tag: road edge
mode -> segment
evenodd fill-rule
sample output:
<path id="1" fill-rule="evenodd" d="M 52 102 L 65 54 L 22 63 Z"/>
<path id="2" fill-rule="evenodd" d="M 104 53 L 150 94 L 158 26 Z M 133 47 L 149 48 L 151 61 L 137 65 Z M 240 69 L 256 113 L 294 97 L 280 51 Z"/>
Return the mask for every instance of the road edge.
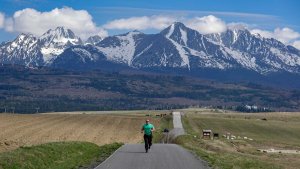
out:
<path id="1" fill-rule="evenodd" d="M 102 165 L 107 161 L 118 151 L 119 151 L 119 148 L 120 150 L 123 146 L 127 145 L 125 144 L 121 146 L 115 151 L 107 158 L 97 166 L 93 169 L 96 169 Z"/>

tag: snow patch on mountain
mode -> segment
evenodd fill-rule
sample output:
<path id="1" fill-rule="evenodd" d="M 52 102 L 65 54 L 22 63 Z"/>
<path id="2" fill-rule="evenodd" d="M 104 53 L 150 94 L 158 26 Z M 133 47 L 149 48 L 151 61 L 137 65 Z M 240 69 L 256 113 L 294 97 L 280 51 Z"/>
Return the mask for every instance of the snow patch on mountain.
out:
<path id="1" fill-rule="evenodd" d="M 231 57 L 244 67 L 248 69 L 251 69 L 257 71 L 258 69 L 258 65 L 256 64 L 256 60 L 254 59 L 250 56 L 248 54 L 237 51 L 234 51 L 226 47 L 224 47 L 225 52 L 229 54 L 230 54 Z"/>
<path id="2" fill-rule="evenodd" d="M 167 39 L 171 41 L 174 46 L 175 46 L 178 51 L 180 56 L 181 56 L 182 61 L 181 66 L 187 66 L 189 70 L 190 68 L 189 59 L 187 55 L 187 53 L 183 47 L 175 41 L 169 37 L 173 34 L 174 30 L 174 25 L 176 24 L 172 24 L 170 27 L 168 34 L 166 36 Z"/>
<path id="3" fill-rule="evenodd" d="M 136 45 L 135 43 L 134 36 L 140 34 L 139 32 L 133 31 L 135 32 L 130 32 L 124 35 L 114 36 L 117 37 L 119 39 L 120 43 L 120 45 L 118 46 L 100 47 L 97 48 L 102 51 L 106 56 L 108 60 L 115 61 L 128 64 L 130 67 L 132 64 L 132 60 L 135 53 L 135 49 Z"/>
<path id="4" fill-rule="evenodd" d="M 144 52 L 148 51 L 153 45 L 151 42 L 151 44 L 139 53 L 135 56 L 137 57 L 141 56 Z M 164 50 L 165 50 L 165 49 L 164 48 Z M 164 53 L 165 55 L 165 52 Z"/>
<path id="5" fill-rule="evenodd" d="M 284 53 L 286 52 L 282 52 L 278 49 L 273 47 L 269 50 L 275 55 L 278 56 L 278 59 L 279 57 L 281 61 L 290 66 L 300 66 L 300 57 L 296 55 L 292 54 Z"/>
<path id="6" fill-rule="evenodd" d="M 51 64 L 54 59 L 56 59 L 56 57 L 62 53 L 63 53 L 64 49 L 57 48 L 53 47 L 47 47 L 49 48 L 44 47 L 42 48 L 41 49 L 41 53 L 43 54 L 43 58 L 46 65 L 49 64 Z"/>
<path id="7" fill-rule="evenodd" d="M 183 30 L 180 28 L 181 37 L 185 45 L 186 46 L 187 46 L 187 42 L 188 40 L 187 36 L 187 32 Z"/>

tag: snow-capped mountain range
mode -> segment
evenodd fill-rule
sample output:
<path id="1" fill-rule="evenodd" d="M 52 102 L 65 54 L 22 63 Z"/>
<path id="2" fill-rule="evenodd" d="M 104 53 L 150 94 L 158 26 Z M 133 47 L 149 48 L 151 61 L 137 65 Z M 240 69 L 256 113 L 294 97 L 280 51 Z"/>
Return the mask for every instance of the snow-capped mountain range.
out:
<path id="1" fill-rule="evenodd" d="M 246 29 L 237 29 L 231 28 L 222 33 L 205 35 L 201 34 L 197 31 L 187 27 L 183 23 L 176 22 L 160 32 L 156 34 L 144 34 L 138 31 L 134 31 L 119 35 L 107 37 L 103 39 L 98 36 L 90 37 L 85 43 L 70 30 L 62 27 L 48 31 L 40 37 L 35 37 L 29 34 L 21 34 L 13 41 L 0 44 L 0 63 L 9 64 L 19 64 L 29 66 L 50 66 L 62 68 L 66 67 L 75 69 L 79 67 L 82 69 L 100 68 L 105 63 L 110 63 L 115 65 L 126 66 L 138 69 L 143 69 L 178 68 L 190 71 L 201 69 L 209 69 L 226 70 L 243 69 L 249 71 L 253 71 L 262 74 L 267 74 L 275 72 L 288 72 L 296 74 L 300 74 L 300 51 L 292 46 L 287 46 L 277 40 L 264 38 L 257 34 L 252 34 Z"/>
<path id="2" fill-rule="evenodd" d="M 63 53 L 65 49 L 75 45 L 79 45 L 84 44 L 80 38 L 76 37 L 74 33 L 70 30 L 62 27 L 58 27 L 54 30 L 50 29 L 45 33 L 41 36 L 37 38 L 30 34 L 20 34 L 14 41 L 3 43 L 0 47 L 0 62 L 7 64 L 17 64 L 29 66 L 51 66 L 52 62 L 62 53 Z"/>

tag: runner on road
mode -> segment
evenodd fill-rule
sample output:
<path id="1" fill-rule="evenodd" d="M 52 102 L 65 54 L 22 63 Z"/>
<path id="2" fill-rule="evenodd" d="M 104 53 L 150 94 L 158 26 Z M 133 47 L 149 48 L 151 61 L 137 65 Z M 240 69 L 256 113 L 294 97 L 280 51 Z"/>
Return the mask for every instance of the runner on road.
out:
<path id="1" fill-rule="evenodd" d="M 152 133 L 155 129 L 153 124 L 152 126 L 151 122 L 150 124 L 148 119 L 147 119 L 145 124 L 142 127 L 141 132 L 144 133 L 144 137 L 145 147 L 146 153 L 148 152 L 148 148 L 149 150 L 152 144 L 152 137 L 153 137 Z"/>

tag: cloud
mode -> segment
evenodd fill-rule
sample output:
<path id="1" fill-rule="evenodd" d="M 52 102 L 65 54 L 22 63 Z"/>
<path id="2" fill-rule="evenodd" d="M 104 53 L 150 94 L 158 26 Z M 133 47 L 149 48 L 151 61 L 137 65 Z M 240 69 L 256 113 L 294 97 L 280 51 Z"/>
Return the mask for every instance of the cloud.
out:
<path id="1" fill-rule="evenodd" d="M 3 25 L 6 31 L 11 32 L 13 32 L 14 28 L 14 23 L 12 18 L 6 18 L 4 21 L 4 25 Z"/>
<path id="2" fill-rule="evenodd" d="M 300 37 L 300 33 L 297 32 L 289 28 L 285 27 L 286 28 L 277 28 L 273 30 L 275 31 L 270 31 L 258 29 L 255 29 L 251 30 L 251 33 L 255 34 L 259 34 L 264 37 L 267 38 L 274 38 L 282 42 L 287 44 L 288 43 L 297 39 Z"/>
<path id="3" fill-rule="evenodd" d="M 300 50 L 300 40 L 296 40 L 298 41 L 294 41 L 292 45 L 296 48 Z"/>
<path id="4" fill-rule="evenodd" d="M 254 34 L 259 34 L 263 37 L 268 38 L 273 38 L 278 40 L 285 44 L 290 45 L 292 45 L 297 48 L 300 49 L 300 43 L 299 45 L 300 39 L 299 41 L 300 35 L 300 33 L 297 32 L 292 29 L 285 27 L 283 28 L 277 28 L 273 30 L 275 31 L 270 31 L 258 29 L 255 29 L 251 30 L 251 33 Z"/>
<path id="5" fill-rule="evenodd" d="M 198 31 L 203 34 L 218 33 L 226 31 L 227 29 L 226 23 L 220 19 L 212 15 L 208 15 L 208 16 L 201 17 L 197 17 L 187 21 L 187 26 Z"/>
<path id="6" fill-rule="evenodd" d="M 47 12 L 41 12 L 34 9 L 28 8 L 21 10 L 15 12 L 13 17 L 9 18 L 5 22 L 5 28 L 7 31 L 14 32 L 31 33 L 35 35 L 40 36 L 48 30 L 53 29 L 59 26 L 63 26 L 70 29 L 76 33 L 79 36 L 84 39 L 88 38 L 89 36 L 97 34 L 103 37 L 109 35 L 103 28 L 99 27 L 92 21 L 92 17 L 87 11 L 83 10 L 75 10 L 71 8 L 67 7 L 60 8 L 62 9 L 56 8 Z"/>
<path id="7" fill-rule="evenodd" d="M 3 28 L 5 20 L 5 18 L 4 14 L 0 12 L 0 28 Z"/>
<path id="8" fill-rule="evenodd" d="M 283 42 L 285 43 L 289 43 L 291 41 L 296 39 L 300 37 L 300 34 L 297 32 L 289 28 L 285 28 L 287 27 L 280 29 L 281 28 L 276 28 L 274 31 L 274 33 L 277 38 L 278 39 Z"/>
<path id="9" fill-rule="evenodd" d="M 110 14 L 125 14 L 129 15 L 142 14 L 148 16 L 154 15 L 158 15 L 179 16 L 204 16 L 211 15 L 223 17 L 237 18 L 242 19 L 248 19 L 248 18 L 260 20 L 266 20 L 270 21 L 271 20 L 276 20 L 276 22 L 279 18 L 278 16 L 270 15 L 256 13 L 252 13 L 232 12 L 227 12 L 209 11 L 189 10 L 160 9 L 142 8 L 122 7 L 96 7 L 96 11 L 97 13 L 105 15 Z"/>
<path id="10" fill-rule="evenodd" d="M 103 27 L 107 29 L 121 29 L 130 30 L 134 29 L 139 30 L 152 29 L 156 29 L 160 30 L 165 28 L 172 24 L 172 23 L 176 21 L 176 19 L 172 17 L 164 16 L 143 16 L 141 17 L 134 17 L 119 19 L 111 21 L 105 24 Z"/>
<path id="11" fill-rule="evenodd" d="M 154 16 L 149 16 L 135 17 L 125 18 L 114 20 L 105 24 L 103 27 L 107 29 L 116 29 L 123 30 L 121 29 L 130 30 L 136 29 L 137 30 L 155 29 L 160 30 L 165 28 L 172 24 L 173 22 L 178 21 L 185 23 L 187 26 L 198 31 L 203 34 L 216 33 L 222 32 L 226 30 L 226 26 L 225 22 L 218 18 L 212 15 L 207 16 L 203 17 L 197 17 L 190 19 L 182 18 L 178 18 L 167 16 L 158 16 L 152 15 Z"/>
<path id="12" fill-rule="evenodd" d="M 249 26 L 250 25 L 242 22 L 231 22 L 233 23 L 228 23 L 227 26 L 228 29 L 237 29 L 241 30 L 248 29 Z"/>
<path id="13" fill-rule="evenodd" d="M 258 34 L 265 38 L 275 38 L 275 34 L 274 36 L 273 32 L 268 31 L 259 29 L 254 29 L 250 31 L 252 34 Z"/>

